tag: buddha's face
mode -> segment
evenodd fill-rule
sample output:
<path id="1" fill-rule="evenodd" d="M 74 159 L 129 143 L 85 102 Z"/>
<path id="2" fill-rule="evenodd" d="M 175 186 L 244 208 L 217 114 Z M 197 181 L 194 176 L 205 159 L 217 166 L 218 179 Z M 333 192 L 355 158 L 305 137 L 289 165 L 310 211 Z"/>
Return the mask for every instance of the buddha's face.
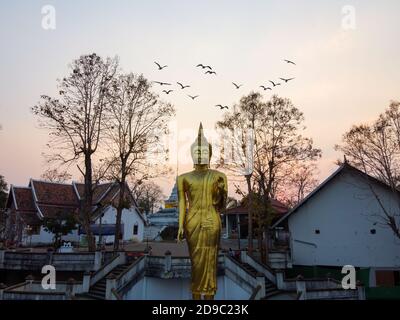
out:
<path id="1" fill-rule="evenodd" d="M 206 145 L 200 145 L 193 147 L 192 152 L 192 158 L 195 165 L 198 164 L 209 164 L 210 160 L 210 153 L 209 146 L 208 144 Z"/>

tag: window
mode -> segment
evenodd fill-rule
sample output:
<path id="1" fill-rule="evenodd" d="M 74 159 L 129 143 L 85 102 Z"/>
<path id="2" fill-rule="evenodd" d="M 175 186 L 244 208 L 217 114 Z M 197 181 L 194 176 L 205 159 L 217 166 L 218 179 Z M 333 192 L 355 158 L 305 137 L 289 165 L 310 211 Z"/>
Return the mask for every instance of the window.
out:
<path id="1" fill-rule="evenodd" d="M 320 234 L 320 230 L 318 229 L 316 229 L 315 232 L 315 234 Z"/>
<path id="2" fill-rule="evenodd" d="M 133 228 L 133 235 L 137 235 L 138 233 L 138 224 L 135 224 Z"/>

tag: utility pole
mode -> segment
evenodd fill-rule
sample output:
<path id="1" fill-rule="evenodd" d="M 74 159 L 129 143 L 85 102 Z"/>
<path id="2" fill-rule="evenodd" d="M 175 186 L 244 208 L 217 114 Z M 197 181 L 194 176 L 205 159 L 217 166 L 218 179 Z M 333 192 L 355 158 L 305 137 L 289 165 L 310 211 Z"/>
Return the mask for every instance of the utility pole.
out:
<path id="1" fill-rule="evenodd" d="M 246 136 L 247 141 L 246 145 L 245 154 L 246 158 L 245 169 L 245 176 L 247 184 L 248 190 L 248 253 L 251 255 L 253 252 L 253 192 L 251 184 L 251 178 L 253 173 L 254 163 L 253 154 L 255 142 L 254 133 L 254 118 L 252 123 L 249 127 L 249 131 Z"/>
<path id="2" fill-rule="evenodd" d="M 241 248 L 241 235 L 240 220 L 240 215 L 238 214 L 236 214 L 237 220 L 238 236 L 238 250 L 242 249 Z"/>

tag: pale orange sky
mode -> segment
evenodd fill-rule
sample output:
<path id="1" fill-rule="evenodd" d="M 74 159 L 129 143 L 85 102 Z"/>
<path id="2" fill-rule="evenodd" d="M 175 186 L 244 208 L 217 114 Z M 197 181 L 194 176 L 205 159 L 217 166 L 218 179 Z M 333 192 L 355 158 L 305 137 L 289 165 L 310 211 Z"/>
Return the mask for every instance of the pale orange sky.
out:
<path id="1" fill-rule="evenodd" d="M 179 132 L 185 131 L 194 135 L 185 142 L 190 144 L 201 120 L 206 130 L 212 130 L 221 113 L 214 104 L 232 105 L 242 96 L 279 77 L 297 77 L 292 81 L 272 92 L 288 98 L 305 113 L 306 133 L 324 153 L 319 163 L 320 178 L 324 178 L 335 168 L 334 161 L 341 156 L 332 149 L 340 140 L 342 135 L 352 124 L 372 120 L 389 105 L 390 100 L 400 100 L 400 83 L 399 79 L 400 61 L 400 21 L 398 17 L 400 1 L 217 1 L 91 1 L 2 1 L 0 5 L 0 38 L 2 45 L 0 52 L 0 119 L 3 129 L 0 133 L 0 174 L 4 175 L 8 183 L 26 185 L 30 177 L 39 177 L 45 167 L 42 155 L 48 136 L 46 132 L 38 129 L 36 120 L 30 112 L 30 107 L 37 103 L 41 94 L 53 95 L 57 92 L 56 79 L 66 75 L 68 63 L 81 54 L 96 52 L 103 56 L 119 55 L 122 69 L 129 72 L 142 73 L 149 79 L 174 83 L 179 81 L 192 86 L 184 91 L 173 85 L 174 92 L 164 98 L 174 104 L 177 110 L 176 122 Z M 48 4 L 53 5 L 56 11 L 56 30 L 44 30 L 41 26 L 41 7 Z M 343 5 L 352 5 L 355 11 L 355 29 L 346 30 L 342 27 Z M 199 63 L 209 64 L 216 70 L 218 76 L 207 76 L 194 66 Z M 168 195 L 173 183 L 173 176 L 157 180 Z M 159 72 L 154 64 L 155 59 L 169 66 Z M 179 160 L 189 156 L 189 149 L 182 148 Z M 239 90 L 233 89 L 232 81 L 244 84 Z M 295 61 L 296 66 L 283 63 L 285 58 Z M 186 94 L 201 95 L 194 102 Z M 191 168 L 180 163 L 180 173 Z M 155 91 L 162 93 L 156 86 Z"/>

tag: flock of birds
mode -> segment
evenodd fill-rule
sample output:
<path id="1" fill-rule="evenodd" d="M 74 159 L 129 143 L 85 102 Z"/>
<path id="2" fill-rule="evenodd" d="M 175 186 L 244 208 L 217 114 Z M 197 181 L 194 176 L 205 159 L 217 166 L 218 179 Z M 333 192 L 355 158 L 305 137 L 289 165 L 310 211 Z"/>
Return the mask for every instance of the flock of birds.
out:
<path id="1" fill-rule="evenodd" d="M 205 70 L 204 74 L 209 75 L 218 75 L 211 66 L 200 63 L 195 68 L 201 68 L 202 72 Z M 281 85 L 281 82 L 274 81 L 268 80 L 271 85 L 267 86 L 263 85 L 258 86 L 264 90 L 264 91 L 269 90 L 273 90 L 274 87 Z M 190 88 L 190 85 L 183 84 L 182 82 L 175 82 L 180 87 L 181 91 L 187 88 Z M 168 67 L 168 65 L 163 65 L 155 61 L 154 61 L 159 71 L 160 71 Z M 152 81 L 161 86 L 170 86 L 173 84 L 159 81 Z M 221 110 L 230 108 L 226 105 L 218 104 L 214 106 L 219 108 Z M 283 78 L 278 78 L 285 83 L 295 79 L 294 77 L 290 78 Z M 169 89 L 165 89 L 161 91 L 168 95 L 175 90 Z M 232 83 L 236 90 L 243 86 L 243 84 L 239 84 L 232 82 Z M 296 63 L 292 61 L 287 59 L 282 60 L 288 64 L 296 65 Z M 193 100 L 199 97 L 199 95 L 186 95 Z"/>

